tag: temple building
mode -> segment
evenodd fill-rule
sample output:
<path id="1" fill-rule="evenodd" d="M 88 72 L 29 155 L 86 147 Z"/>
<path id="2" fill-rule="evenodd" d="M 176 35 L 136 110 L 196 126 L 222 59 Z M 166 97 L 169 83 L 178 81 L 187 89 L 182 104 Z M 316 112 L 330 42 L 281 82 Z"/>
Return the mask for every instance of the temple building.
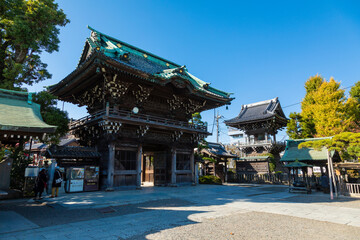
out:
<path id="1" fill-rule="evenodd" d="M 82 145 L 96 148 L 101 155 L 100 164 L 100 187 L 110 189 L 130 185 L 140 187 L 142 182 L 148 181 L 158 185 L 175 185 L 183 183 L 190 183 L 195 181 L 194 147 L 196 147 L 199 140 L 209 135 L 206 125 L 202 125 L 189 123 L 193 113 L 211 109 L 231 103 L 230 94 L 216 89 L 188 72 L 187 68 L 99 32 L 89 27 L 92 35 L 87 39 L 77 68 L 57 84 L 49 87 L 49 91 L 61 100 L 82 106 L 87 106 L 89 115 L 71 123 L 71 131 L 79 138 Z"/>
<path id="2" fill-rule="evenodd" d="M 225 121 L 225 124 L 233 130 L 238 129 L 245 134 L 243 135 L 245 139 L 236 143 L 236 146 L 240 153 L 240 157 L 237 163 L 237 172 L 245 173 L 249 172 L 254 173 L 268 173 L 270 170 L 269 163 L 273 162 L 276 166 L 277 170 L 283 170 L 279 162 L 280 158 L 279 153 L 285 150 L 285 142 L 276 142 L 276 135 L 278 131 L 286 127 L 288 120 L 283 112 L 278 98 L 272 99 L 251 104 L 243 105 L 238 116 L 232 119 Z"/>

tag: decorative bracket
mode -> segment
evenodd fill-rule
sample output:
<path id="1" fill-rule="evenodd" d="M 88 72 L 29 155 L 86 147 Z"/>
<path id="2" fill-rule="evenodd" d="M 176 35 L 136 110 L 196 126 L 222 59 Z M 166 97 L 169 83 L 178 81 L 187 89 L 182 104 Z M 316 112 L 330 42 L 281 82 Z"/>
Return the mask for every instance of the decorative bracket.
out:
<path id="1" fill-rule="evenodd" d="M 121 122 L 116 122 L 107 120 L 103 120 L 98 123 L 98 124 L 103 130 L 105 132 L 109 134 L 116 133 L 118 133 L 120 130 L 120 126 L 121 128 L 122 124 Z"/>
<path id="2" fill-rule="evenodd" d="M 204 139 L 204 135 L 202 134 L 193 134 L 191 137 L 192 142 L 196 143 L 203 139 Z"/>
<path id="3" fill-rule="evenodd" d="M 143 137 L 147 132 L 149 130 L 149 126 L 145 125 L 147 126 L 140 126 L 138 130 L 136 131 L 139 137 Z"/>
<path id="4" fill-rule="evenodd" d="M 183 134 L 183 132 L 181 131 L 176 131 L 172 134 L 172 138 L 174 142 L 176 142 L 180 139 Z"/>

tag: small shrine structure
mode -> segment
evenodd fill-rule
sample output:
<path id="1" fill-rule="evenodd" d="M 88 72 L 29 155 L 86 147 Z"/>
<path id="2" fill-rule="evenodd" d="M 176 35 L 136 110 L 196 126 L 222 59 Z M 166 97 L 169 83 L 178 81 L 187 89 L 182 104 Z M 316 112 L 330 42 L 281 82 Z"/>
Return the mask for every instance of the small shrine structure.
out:
<path id="1" fill-rule="evenodd" d="M 219 177 L 222 181 L 223 182 L 227 182 L 227 164 L 229 159 L 233 159 L 238 157 L 237 156 L 228 152 L 222 144 L 218 143 L 216 143 L 208 142 L 208 146 L 200 151 L 201 155 L 205 157 L 202 162 L 203 168 L 202 166 L 203 174 L 204 175 L 213 175 Z M 210 158 L 214 160 L 216 161 L 212 161 L 206 160 L 206 158 Z"/>
<path id="2" fill-rule="evenodd" d="M 322 138 L 316 138 L 298 139 L 294 139 L 286 140 L 286 146 L 284 154 L 281 159 L 281 163 L 289 163 L 297 161 L 301 162 L 318 167 L 320 167 L 320 172 L 329 175 L 328 168 L 327 169 L 328 163 L 328 151 L 326 147 L 324 147 L 319 150 L 315 149 L 311 147 L 304 147 L 300 149 L 298 147 L 301 143 L 309 141 L 316 141 L 326 139 L 330 137 L 324 137 Z M 332 159 L 332 161 L 337 163 L 341 161 L 340 154 L 336 151 L 330 151 L 330 156 Z"/>
<path id="3" fill-rule="evenodd" d="M 47 134 L 54 133 L 57 127 L 46 124 L 43 120 L 40 111 L 40 105 L 33 102 L 32 99 L 32 93 L 0 89 L 0 146 L 5 145 L 14 146 L 19 143 L 21 147 L 26 141 L 30 141 L 30 139 L 44 139 Z M 10 157 L 5 157 L 5 159 L 0 159 L 0 189 L 7 190 L 10 184 L 10 173 L 13 161 Z"/>
<path id="4" fill-rule="evenodd" d="M 140 187 L 143 181 L 150 181 L 157 185 L 174 185 L 194 182 L 195 167 L 193 150 L 199 140 L 209 135 L 206 125 L 189 123 L 193 113 L 214 108 L 231 103 L 230 94 L 213 88 L 207 83 L 190 74 L 187 68 L 104 34 L 89 27 L 92 35 L 87 39 L 77 67 L 74 71 L 57 84 L 49 87 L 49 91 L 60 99 L 81 106 L 87 106 L 89 115 L 71 123 L 70 129 L 79 138 L 82 145 L 96 148 L 101 153 L 100 166 L 100 187 L 110 189 L 128 185 Z"/>
<path id="5" fill-rule="evenodd" d="M 251 104 L 243 105 L 238 116 L 224 122 L 228 126 L 243 131 L 246 135 L 246 141 L 238 143 L 237 147 L 242 154 L 242 155 L 237 162 L 237 172 L 244 173 L 269 173 L 269 162 L 273 161 L 276 166 L 276 170 L 284 170 L 279 162 L 280 158 L 279 153 L 285 149 L 285 142 L 277 142 L 276 137 L 277 132 L 287 126 L 287 119 L 282 109 L 277 96 L 276 98 Z"/>

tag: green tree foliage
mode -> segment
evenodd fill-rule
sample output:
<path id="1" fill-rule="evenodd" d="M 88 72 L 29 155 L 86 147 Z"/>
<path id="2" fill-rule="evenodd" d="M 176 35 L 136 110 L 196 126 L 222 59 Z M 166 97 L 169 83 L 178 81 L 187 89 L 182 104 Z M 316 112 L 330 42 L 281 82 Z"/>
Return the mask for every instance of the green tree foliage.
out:
<path id="1" fill-rule="evenodd" d="M 355 112 L 351 113 L 355 116 L 354 127 L 354 131 L 359 132 L 360 132 L 360 112 L 359 108 L 360 104 L 360 81 L 358 81 L 351 89 L 349 93 L 354 103 L 352 104 L 357 105 L 357 108 L 354 109 L 356 109 Z"/>
<path id="2" fill-rule="evenodd" d="M 299 144 L 299 148 L 307 147 L 311 147 L 319 150 L 325 146 L 328 150 L 335 150 L 339 152 L 343 160 L 360 160 L 360 133 L 347 132 L 343 132 L 334 136 L 334 137 L 321 140 L 303 142 L 303 143 Z"/>
<path id="3" fill-rule="evenodd" d="M 27 157 L 24 152 L 23 147 L 23 141 L 19 141 L 21 142 L 16 146 L 10 150 L 12 152 L 10 156 L 13 160 L 10 176 L 10 187 L 13 189 L 23 190 L 24 186 L 25 178 L 25 170 L 27 166 L 31 163 L 31 160 L 27 158 Z"/>
<path id="4" fill-rule="evenodd" d="M 299 139 L 304 138 L 306 137 L 303 132 L 304 131 L 302 126 L 303 124 L 301 114 L 295 112 L 291 112 L 289 116 L 290 119 L 287 125 L 287 131 L 286 131 L 288 135 L 291 139 Z"/>
<path id="5" fill-rule="evenodd" d="M 191 117 L 190 123 L 196 125 L 202 125 L 206 124 L 202 121 L 202 117 L 200 113 L 198 112 L 194 112 L 196 113 L 192 114 L 192 119 Z"/>
<path id="6" fill-rule="evenodd" d="M 53 143 L 58 143 L 60 137 L 64 136 L 68 131 L 68 124 L 69 120 L 67 112 L 61 110 L 56 107 L 57 102 L 56 97 L 46 91 L 43 91 L 38 93 L 33 96 L 34 102 L 40 104 L 41 108 L 41 114 L 44 120 L 47 124 L 57 126 L 56 132 L 54 134 L 50 134 L 47 141 Z"/>
<path id="7" fill-rule="evenodd" d="M 359 104 L 360 102 L 360 81 L 358 81 L 351 89 L 349 92 L 351 97 L 352 97 L 358 101 Z"/>
<path id="8" fill-rule="evenodd" d="M 58 26 L 65 26 L 69 21 L 63 12 L 53 0 L 1 0 L 0 5 L 0 88 L 19 90 L 22 84 L 32 85 L 33 84 L 51 77 L 51 74 L 46 70 L 47 64 L 43 63 L 40 58 L 40 54 L 44 51 L 51 53 L 58 50 L 59 38 L 58 39 L 59 30 Z"/>
<path id="9" fill-rule="evenodd" d="M 200 176 L 199 179 L 199 183 L 202 184 L 210 184 L 221 185 L 222 183 L 221 179 L 219 177 L 210 175 L 205 175 L 207 176 Z"/>
<path id="10" fill-rule="evenodd" d="M 320 137 L 333 136 L 340 133 L 353 130 L 357 117 L 360 113 L 359 108 L 359 104 L 354 97 L 346 98 L 344 90 L 340 89 L 340 83 L 335 81 L 332 77 L 329 81 L 324 80 L 320 75 L 318 75 L 309 78 L 305 84 L 306 94 L 301 104 L 302 113 L 291 113 L 288 125 L 287 132 L 290 138 L 295 139 L 303 138 Z"/>

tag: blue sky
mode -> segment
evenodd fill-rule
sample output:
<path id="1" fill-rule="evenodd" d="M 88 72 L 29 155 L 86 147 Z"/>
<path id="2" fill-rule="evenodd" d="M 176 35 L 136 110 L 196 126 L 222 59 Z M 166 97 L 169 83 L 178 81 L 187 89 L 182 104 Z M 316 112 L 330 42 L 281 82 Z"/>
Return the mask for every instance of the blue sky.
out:
<path id="1" fill-rule="evenodd" d="M 53 78 L 27 88 L 31 91 L 40 91 L 43 87 L 57 83 L 74 70 L 78 62 L 86 39 L 90 34 L 87 25 L 109 35 L 179 64 L 185 65 L 192 74 L 207 82 L 214 87 L 234 94 L 235 99 L 226 111 L 225 107 L 217 109 L 226 120 L 234 117 L 240 112 L 241 105 L 278 97 L 283 107 L 300 102 L 305 93 L 304 83 L 309 77 L 318 73 L 327 79 L 332 77 L 341 82 L 343 87 L 351 86 L 360 79 L 360 4 L 356 1 L 186 1 L 135 1 L 115 0 L 111 1 L 78 0 L 58 2 L 64 11 L 72 23 L 61 29 L 59 52 L 42 55 L 42 60 L 48 64 L 48 68 Z M 87 114 L 85 109 L 65 103 L 65 109 L 73 119 L 79 118 Z M 209 123 L 211 133 L 214 110 L 202 113 L 203 119 Z M 229 141 L 225 124 L 221 124 L 221 132 L 220 140 L 225 143 Z M 286 115 L 293 111 L 300 111 L 300 105 L 295 105 L 284 109 Z M 215 134 L 206 140 L 215 142 Z M 278 139 L 285 137 L 285 132 L 280 132 Z"/>

